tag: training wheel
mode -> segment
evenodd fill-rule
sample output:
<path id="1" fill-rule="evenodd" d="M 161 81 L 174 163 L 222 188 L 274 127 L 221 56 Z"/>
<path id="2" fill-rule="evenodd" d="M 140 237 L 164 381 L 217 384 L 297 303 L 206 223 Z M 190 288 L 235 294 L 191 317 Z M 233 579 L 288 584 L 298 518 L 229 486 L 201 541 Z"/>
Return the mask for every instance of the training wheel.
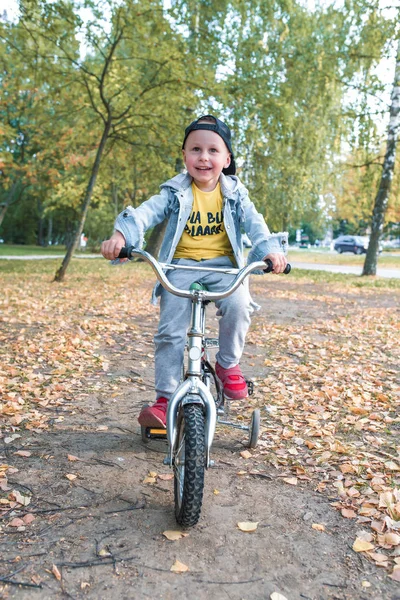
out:
<path id="1" fill-rule="evenodd" d="M 147 434 L 147 428 L 142 426 L 141 427 L 141 434 L 142 442 L 146 444 L 148 443 L 150 439 Z"/>
<path id="2" fill-rule="evenodd" d="M 260 430 L 260 409 L 255 409 L 252 414 L 251 421 L 249 429 L 249 439 L 248 448 L 256 448 L 258 441 Z"/>

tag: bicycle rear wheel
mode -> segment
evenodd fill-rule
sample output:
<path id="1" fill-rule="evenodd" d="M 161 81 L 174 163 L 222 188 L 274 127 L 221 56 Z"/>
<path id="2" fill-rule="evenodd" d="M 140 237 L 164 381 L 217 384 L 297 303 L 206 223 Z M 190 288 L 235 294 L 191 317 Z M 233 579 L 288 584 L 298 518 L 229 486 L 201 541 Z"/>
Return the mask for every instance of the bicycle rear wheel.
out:
<path id="1" fill-rule="evenodd" d="M 188 404 L 181 407 L 178 417 L 177 428 L 178 432 L 174 455 L 174 482 L 175 512 L 177 523 L 184 527 L 194 526 L 199 520 L 202 504 L 204 485 L 204 475 L 206 464 L 205 439 L 205 420 L 203 408 L 200 404 Z"/>

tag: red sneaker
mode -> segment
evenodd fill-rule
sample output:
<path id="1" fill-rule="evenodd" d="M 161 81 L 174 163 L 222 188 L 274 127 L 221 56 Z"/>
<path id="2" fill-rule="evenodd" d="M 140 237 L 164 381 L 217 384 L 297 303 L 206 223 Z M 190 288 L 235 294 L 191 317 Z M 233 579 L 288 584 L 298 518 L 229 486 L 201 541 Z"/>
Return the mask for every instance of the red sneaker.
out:
<path id="1" fill-rule="evenodd" d="M 168 400 L 164 397 L 160 397 L 153 405 L 143 408 L 138 418 L 139 424 L 143 427 L 166 427 L 166 416 Z"/>
<path id="2" fill-rule="evenodd" d="M 232 400 L 238 400 L 246 398 L 248 395 L 248 388 L 239 365 L 225 370 L 220 364 L 216 363 L 216 374 L 222 384 L 225 397 Z"/>

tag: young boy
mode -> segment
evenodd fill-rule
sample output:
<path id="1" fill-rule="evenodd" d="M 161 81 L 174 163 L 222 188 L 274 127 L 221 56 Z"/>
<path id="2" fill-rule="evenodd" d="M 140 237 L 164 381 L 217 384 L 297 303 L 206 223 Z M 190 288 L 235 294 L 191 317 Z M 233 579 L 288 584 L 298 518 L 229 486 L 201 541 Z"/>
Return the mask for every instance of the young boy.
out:
<path id="1" fill-rule="evenodd" d="M 283 273 L 287 263 L 279 238 L 271 235 L 262 215 L 258 213 L 250 200 L 246 189 L 235 174 L 236 170 L 229 128 L 217 118 L 207 115 L 195 120 L 186 128 L 182 148 L 187 173 L 181 174 L 163 184 L 159 195 L 154 196 L 135 209 L 128 207 L 117 217 L 113 236 L 102 244 L 102 255 L 111 261 L 116 258 L 124 245 L 142 246 L 145 231 L 168 218 L 168 222 L 160 254 L 160 261 L 205 267 L 244 267 L 242 229 L 248 234 L 253 246 L 247 262 L 270 259 L 275 273 Z M 155 379 L 156 403 L 142 410 L 138 420 L 141 425 L 147 427 L 165 425 L 167 404 L 179 383 L 191 307 L 190 300 L 172 295 L 157 284 L 152 297 L 161 296 L 160 317 L 158 332 L 155 337 Z M 227 398 L 238 400 L 247 397 L 247 386 L 239 365 L 253 309 L 247 285 L 243 284 L 230 296 L 215 303 L 219 320 L 219 351 L 216 357 L 216 372 Z M 167 273 L 171 283 L 180 289 L 187 289 L 195 281 L 202 281 L 210 291 L 220 291 L 226 288 L 233 279 L 232 275 L 214 272 L 175 270 Z"/>

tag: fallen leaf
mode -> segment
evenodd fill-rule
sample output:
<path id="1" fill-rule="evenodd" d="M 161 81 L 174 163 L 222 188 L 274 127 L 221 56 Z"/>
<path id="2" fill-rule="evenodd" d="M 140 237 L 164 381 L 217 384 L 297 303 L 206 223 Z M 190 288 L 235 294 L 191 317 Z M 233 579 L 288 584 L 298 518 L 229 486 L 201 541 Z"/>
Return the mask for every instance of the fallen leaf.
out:
<path id="1" fill-rule="evenodd" d="M 252 457 L 251 451 L 250 453 L 248 450 L 243 450 L 245 451 L 241 451 L 240 454 L 243 457 L 241 458 L 248 459 Z"/>
<path id="2" fill-rule="evenodd" d="M 257 529 L 259 522 L 239 522 L 238 521 L 237 526 L 241 531 L 246 532 L 253 532 Z"/>
<path id="3" fill-rule="evenodd" d="M 68 460 L 69 461 L 74 462 L 83 460 L 78 457 L 73 455 L 68 454 L 67 456 Z"/>
<path id="4" fill-rule="evenodd" d="M 157 476 L 157 472 L 151 471 L 148 474 L 148 476 L 152 478 L 156 478 Z"/>
<path id="5" fill-rule="evenodd" d="M 365 531 L 360 531 L 357 536 L 360 539 L 364 541 L 371 542 L 375 541 L 374 540 L 374 536 L 369 532 Z"/>
<path id="6" fill-rule="evenodd" d="M 287 600 L 287 598 L 283 595 L 277 592 L 273 592 L 270 596 L 270 600 Z"/>
<path id="7" fill-rule="evenodd" d="M 23 520 L 24 524 L 27 525 L 34 521 L 35 520 L 35 516 L 33 514 L 29 513 L 25 515 L 22 520 Z"/>
<path id="8" fill-rule="evenodd" d="M 171 566 L 170 571 L 176 573 L 183 573 L 189 571 L 189 567 L 183 563 L 178 560 L 176 560 L 174 564 Z"/>
<path id="9" fill-rule="evenodd" d="M 389 470 L 394 471 L 400 471 L 400 467 L 399 464 L 398 464 L 393 461 L 389 461 L 385 463 L 385 467 Z"/>
<path id="10" fill-rule="evenodd" d="M 90 587 L 90 583 L 88 582 L 81 582 L 80 586 L 81 588 L 82 589 L 86 589 L 84 588 Z"/>
<path id="11" fill-rule="evenodd" d="M 283 478 L 283 481 L 291 485 L 297 485 L 298 481 L 299 480 L 295 477 L 291 477 L 293 478 Z"/>
<path id="12" fill-rule="evenodd" d="M 384 536 L 384 542 L 389 545 L 396 546 L 400 544 L 400 535 L 397 534 L 392 532 L 387 532 Z"/>
<path id="13" fill-rule="evenodd" d="M 29 457 L 31 456 L 31 452 L 30 451 L 18 450 L 20 451 L 17 451 L 13 454 L 23 457 Z"/>
<path id="14" fill-rule="evenodd" d="M 319 524 L 315 523 L 311 525 L 314 530 L 321 531 L 325 531 L 325 526 L 323 524 Z"/>
<path id="15" fill-rule="evenodd" d="M 5 444 L 9 444 L 10 443 L 16 439 L 20 438 L 22 436 L 19 434 L 12 434 L 14 435 L 4 438 L 4 442 Z"/>
<path id="16" fill-rule="evenodd" d="M 372 529 L 378 533 L 383 533 L 385 527 L 385 523 L 382 521 L 377 521 L 375 520 L 371 522 L 371 529 Z"/>
<path id="17" fill-rule="evenodd" d="M 77 475 L 73 474 L 66 474 L 65 476 L 68 480 L 73 481 L 76 479 L 77 479 Z"/>
<path id="18" fill-rule="evenodd" d="M 14 518 L 9 524 L 9 526 L 14 527 L 20 527 L 25 525 L 24 521 L 22 519 L 18 518 Z"/>
<path id="19" fill-rule="evenodd" d="M 345 463 L 347 464 L 340 465 L 340 470 L 343 474 L 350 473 L 354 473 L 355 471 L 354 467 L 352 465 Z"/>
<path id="20" fill-rule="evenodd" d="M 174 474 L 173 473 L 169 473 L 167 474 L 159 474 L 158 477 L 161 481 L 165 481 L 172 480 L 174 478 Z"/>
<path id="21" fill-rule="evenodd" d="M 156 479 L 155 477 L 151 477 L 147 476 L 143 481 L 144 484 L 148 484 L 152 483 L 150 484 L 156 483 Z"/>
<path id="22" fill-rule="evenodd" d="M 393 580 L 398 581 L 400 581 L 400 565 L 395 565 L 394 569 L 393 570 L 391 575 L 390 576 Z"/>
<path id="23" fill-rule="evenodd" d="M 29 505 L 31 501 L 31 497 L 30 496 L 26 496 L 22 494 L 17 490 L 14 490 L 10 493 L 9 498 L 13 498 L 17 503 L 22 505 L 25 506 Z"/>
<path id="24" fill-rule="evenodd" d="M 356 552 L 363 552 L 367 551 L 372 550 L 374 549 L 374 545 L 360 538 L 356 538 L 356 539 L 353 545 L 353 550 Z"/>
<path id="25" fill-rule="evenodd" d="M 357 516 L 356 512 L 354 510 L 350 509 L 343 508 L 341 511 L 342 516 L 345 518 L 347 518 L 351 519 L 352 518 L 356 518 Z"/>
<path id="26" fill-rule="evenodd" d="M 387 563 L 388 561 L 388 556 L 387 556 L 384 554 L 376 552 L 368 552 L 368 555 L 378 564 Z"/>
<path id="27" fill-rule="evenodd" d="M 165 530 L 162 535 L 171 541 L 176 541 L 184 537 L 186 537 L 190 534 L 181 531 L 175 530 Z"/>
<path id="28" fill-rule="evenodd" d="M 62 577 L 61 578 L 61 574 L 56 565 L 53 564 L 52 568 L 52 572 L 54 576 L 55 576 L 58 581 L 61 581 Z"/>
<path id="29" fill-rule="evenodd" d="M 213 493 L 215 494 L 213 495 L 219 495 L 220 493 L 218 489 L 214 489 Z"/>

